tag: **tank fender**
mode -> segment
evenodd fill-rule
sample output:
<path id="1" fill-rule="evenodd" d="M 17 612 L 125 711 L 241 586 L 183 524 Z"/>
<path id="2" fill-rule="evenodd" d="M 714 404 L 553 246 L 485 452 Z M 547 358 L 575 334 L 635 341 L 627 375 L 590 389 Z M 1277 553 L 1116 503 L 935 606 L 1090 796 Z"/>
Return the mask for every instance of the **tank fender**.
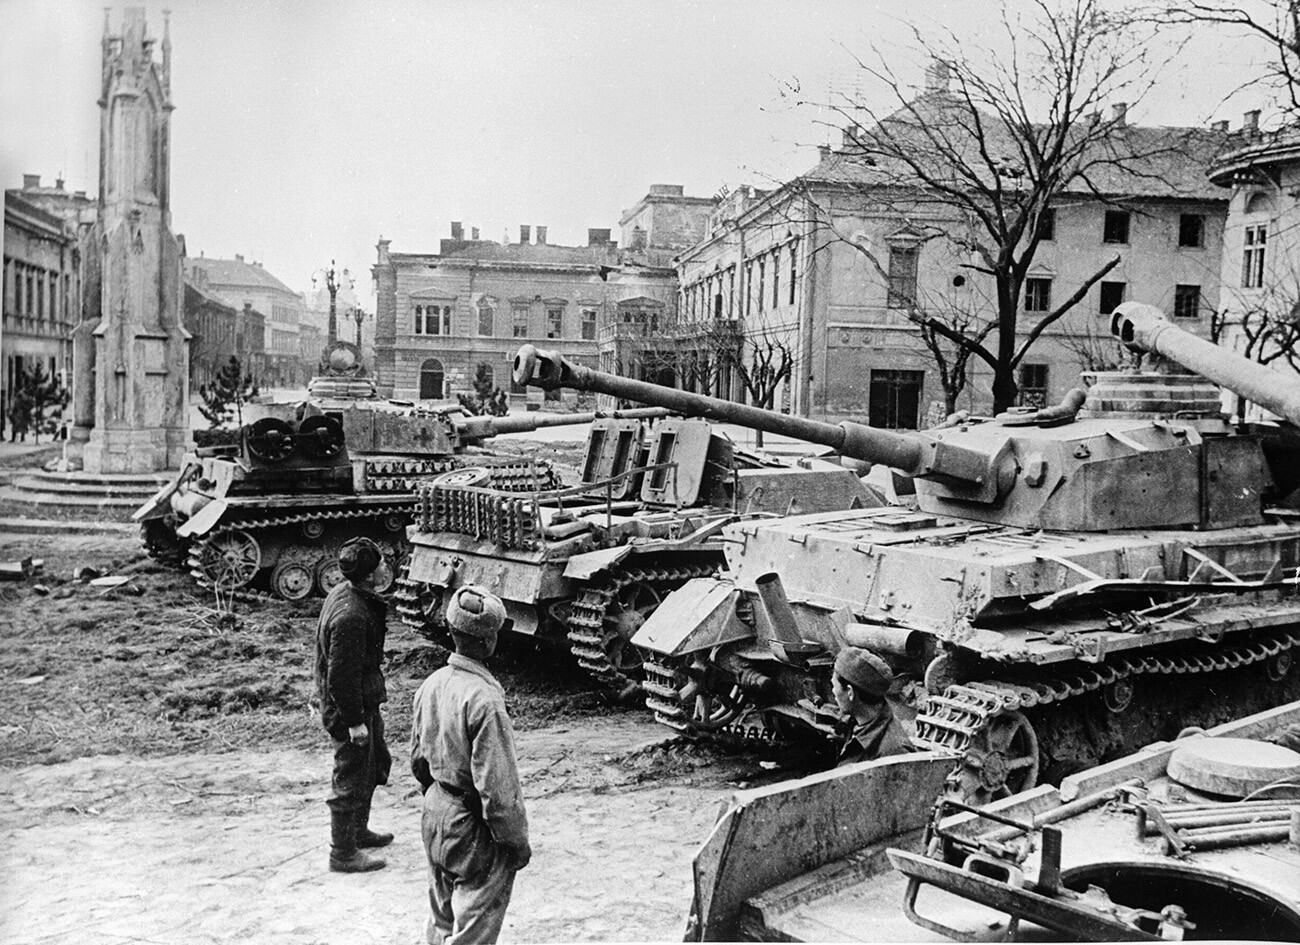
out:
<path id="1" fill-rule="evenodd" d="M 589 580 L 619 563 L 631 553 L 633 547 L 628 544 L 601 549 L 574 555 L 567 560 L 563 573 L 564 578 L 576 580 Z"/>
<path id="2" fill-rule="evenodd" d="M 216 526 L 228 508 L 229 503 L 224 499 L 215 499 L 198 511 L 198 513 L 182 524 L 177 530 L 177 536 L 182 537 L 202 536 L 206 534 Z"/>
<path id="3" fill-rule="evenodd" d="M 201 464 L 196 460 L 190 459 L 184 466 L 179 474 L 170 482 L 161 487 L 156 494 L 132 514 L 132 520 L 137 522 L 149 520 L 161 517 L 171 510 L 170 498 L 179 490 L 182 483 L 186 482 L 190 475 L 201 469 Z"/>
<path id="4" fill-rule="evenodd" d="M 741 593 L 730 578 L 702 577 L 693 579 L 667 596 L 635 634 L 631 641 L 634 645 L 669 657 L 752 639 L 755 632 L 737 616 L 736 605 Z"/>

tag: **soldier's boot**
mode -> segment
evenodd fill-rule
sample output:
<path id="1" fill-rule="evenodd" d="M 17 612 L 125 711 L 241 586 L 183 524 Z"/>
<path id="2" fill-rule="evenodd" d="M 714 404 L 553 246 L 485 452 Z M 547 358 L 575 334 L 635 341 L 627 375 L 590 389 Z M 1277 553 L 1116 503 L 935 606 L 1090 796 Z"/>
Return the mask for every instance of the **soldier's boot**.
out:
<path id="1" fill-rule="evenodd" d="M 356 838 L 356 813 L 352 811 L 331 810 L 331 848 L 329 860 L 329 871 L 348 873 L 366 872 L 383 868 L 386 864 L 383 859 L 368 856 L 357 849 Z"/>
<path id="2" fill-rule="evenodd" d="M 368 826 L 372 800 L 368 797 L 361 807 L 357 810 L 356 815 L 355 843 L 356 847 L 362 849 L 383 847 L 392 842 L 395 836 L 391 833 L 371 831 Z"/>

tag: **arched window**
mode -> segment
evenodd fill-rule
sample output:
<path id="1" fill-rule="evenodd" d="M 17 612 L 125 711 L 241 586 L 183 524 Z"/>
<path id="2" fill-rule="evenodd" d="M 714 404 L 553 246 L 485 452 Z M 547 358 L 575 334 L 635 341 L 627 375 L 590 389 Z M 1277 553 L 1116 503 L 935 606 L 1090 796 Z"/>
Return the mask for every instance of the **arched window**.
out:
<path id="1" fill-rule="evenodd" d="M 431 358 L 422 363 L 420 371 L 420 399 L 442 399 L 444 395 L 445 374 L 441 361 L 435 358 Z"/>

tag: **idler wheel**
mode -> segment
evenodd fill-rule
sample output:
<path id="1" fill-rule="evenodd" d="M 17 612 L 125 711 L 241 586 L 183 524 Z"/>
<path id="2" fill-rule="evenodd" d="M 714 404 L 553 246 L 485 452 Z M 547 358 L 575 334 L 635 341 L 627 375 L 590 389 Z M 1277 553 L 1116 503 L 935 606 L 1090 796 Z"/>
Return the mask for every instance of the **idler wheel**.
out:
<path id="1" fill-rule="evenodd" d="M 312 570 L 304 563 L 294 560 L 280 562 L 273 571 L 270 581 L 272 591 L 281 599 L 295 601 L 306 598 L 312 591 L 315 579 Z"/>
<path id="2" fill-rule="evenodd" d="M 295 441 L 292 427 L 285 421 L 272 417 L 265 417 L 256 421 L 248 427 L 245 439 L 248 451 L 254 457 L 264 462 L 271 463 L 281 462 L 289 458 L 295 450 Z"/>
<path id="3" fill-rule="evenodd" d="M 298 429 L 298 442 L 306 455 L 321 459 L 331 459 L 340 455 L 344 448 L 344 431 L 341 423 L 332 417 L 325 415 L 318 415 L 304 419 Z"/>
<path id="4" fill-rule="evenodd" d="M 338 564 L 336 553 L 332 552 L 319 558 L 314 569 L 315 584 L 323 595 L 327 595 L 336 586 L 346 580 Z"/>
<path id="5" fill-rule="evenodd" d="M 1020 711 L 1005 711 L 987 720 L 983 727 L 973 736 L 963 758 L 962 785 L 966 801 L 974 807 L 1030 789 L 1037 784 L 1039 761 L 1037 736 L 1027 718 Z"/>
<path id="6" fill-rule="evenodd" d="M 216 587 L 226 590 L 242 587 L 251 581 L 261 566 L 261 550 L 256 538 L 242 530 L 234 529 L 221 532 L 206 542 L 201 553 L 200 566 L 203 573 Z"/>

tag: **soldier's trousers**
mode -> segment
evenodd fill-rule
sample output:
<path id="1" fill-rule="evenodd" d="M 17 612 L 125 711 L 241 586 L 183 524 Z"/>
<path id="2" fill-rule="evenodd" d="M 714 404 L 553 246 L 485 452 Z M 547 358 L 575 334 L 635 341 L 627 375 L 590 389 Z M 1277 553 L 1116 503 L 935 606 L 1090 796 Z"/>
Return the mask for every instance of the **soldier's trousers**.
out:
<path id="1" fill-rule="evenodd" d="M 431 914 L 426 929 L 427 941 L 432 945 L 466 945 L 470 943 L 494 943 L 498 939 L 512 892 L 516 872 L 509 864 L 508 854 L 492 840 L 490 831 L 473 804 L 467 804 L 464 798 L 454 797 L 435 784 L 425 792 L 422 819 L 422 836 L 428 859 Z"/>
<path id="2" fill-rule="evenodd" d="M 345 739 L 334 738 L 334 763 L 332 779 L 332 795 L 327 801 L 329 808 L 338 811 L 356 811 L 367 807 L 377 784 L 387 784 L 392 762 L 391 755 L 385 741 L 382 716 L 379 710 L 375 710 L 365 721 L 370 732 L 370 738 L 365 745 L 356 745 Z"/>

